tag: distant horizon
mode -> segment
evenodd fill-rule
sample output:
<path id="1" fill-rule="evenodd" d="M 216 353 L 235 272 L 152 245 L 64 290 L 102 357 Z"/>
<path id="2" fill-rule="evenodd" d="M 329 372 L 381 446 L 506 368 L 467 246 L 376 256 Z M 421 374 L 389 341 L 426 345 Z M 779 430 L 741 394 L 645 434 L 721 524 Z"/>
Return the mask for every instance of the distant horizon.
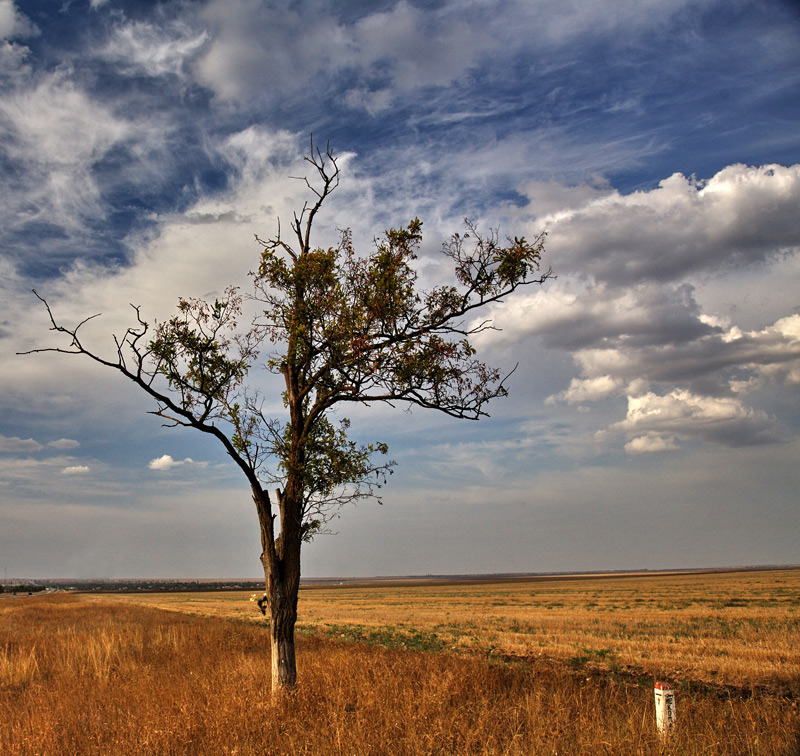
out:
<path id="1" fill-rule="evenodd" d="M 372 575 L 302 576 L 300 581 L 316 582 L 405 581 L 448 580 L 459 581 L 463 580 L 522 579 L 529 577 L 538 577 L 628 575 L 699 573 L 762 571 L 775 571 L 800 569 L 800 564 L 761 564 L 753 565 L 706 566 L 626 569 L 559 571 L 467 573 Z M 210 583 L 260 583 L 265 579 L 257 577 L 121 577 L 115 578 L 93 577 L 27 578 L 23 577 L 5 578 L 0 585 L 11 585 L 18 583 L 29 585 L 41 584 L 82 583 Z"/>

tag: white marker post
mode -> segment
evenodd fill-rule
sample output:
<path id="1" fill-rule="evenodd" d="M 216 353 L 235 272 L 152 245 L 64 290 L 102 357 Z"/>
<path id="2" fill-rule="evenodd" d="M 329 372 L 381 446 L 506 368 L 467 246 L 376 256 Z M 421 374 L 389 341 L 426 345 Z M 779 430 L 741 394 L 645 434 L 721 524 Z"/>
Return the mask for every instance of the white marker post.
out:
<path id="1" fill-rule="evenodd" d="M 656 682 L 654 690 L 655 698 L 656 722 L 656 726 L 659 733 L 662 737 L 668 736 L 672 731 L 675 725 L 676 719 L 676 706 L 674 690 L 671 685 L 665 682 Z"/>

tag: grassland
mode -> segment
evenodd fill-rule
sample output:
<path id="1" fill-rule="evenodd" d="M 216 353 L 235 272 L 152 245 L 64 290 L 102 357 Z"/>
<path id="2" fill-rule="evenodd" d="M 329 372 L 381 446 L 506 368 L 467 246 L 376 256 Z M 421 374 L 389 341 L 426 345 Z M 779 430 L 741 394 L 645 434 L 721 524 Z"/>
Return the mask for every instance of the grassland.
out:
<path id="1" fill-rule="evenodd" d="M 797 706 L 799 572 L 778 572 L 465 585 L 350 587 L 305 590 L 301 598 L 303 631 L 298 643 L 299 688 L 275 699 L 269 695 L 268 635 L 254 605 L 242 594 L 99 596 L 58 595 L 0 601 L 0 752 L 3 756 L 322 755 L 349 756 L 562 755 L 566 754 L 667 755 L 800 754 L 800 717 Z M 678 684 L 678 727 L 672 738 L 662 742 L 653 725 L 652 676 L 663 676 Z"/>
<path id="2" fill-rule="evenodd" d="M 749 689 L 768 688 L 800 697 L 800 570 L 654 575 L 546 579 L 480 583 L 367 585 L 304 589 L 301 593 L 298 627 L 301 633 L 365 640 L 384 645 L 472 653 L 506 659 L 549 659 L 590 670 L 664 678 L 670 681 Z M 262 621 L 248 594 L 235 593 L 132 595 L 125 599 L 189 613 Z"/>

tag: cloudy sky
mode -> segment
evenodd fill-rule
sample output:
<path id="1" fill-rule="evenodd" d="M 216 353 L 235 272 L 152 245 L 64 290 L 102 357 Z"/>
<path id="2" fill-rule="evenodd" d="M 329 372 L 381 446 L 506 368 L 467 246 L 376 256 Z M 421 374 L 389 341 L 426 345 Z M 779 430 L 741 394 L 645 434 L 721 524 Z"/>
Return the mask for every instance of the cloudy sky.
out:
<path id="1" fill-rule="evenodd" d="M 800 12 L 794 2 L 775 0 L 211 0 L 149 2 L 114 0 L 0 0 L 0 568 L 7 577 L 214 577 L 259 575 L 257 518 L 243 478 L 209 438 L 161 426 L 147 401 L 120 377 L 72 356 L 15 353 L 58 343 L 31 289 L 36 288 L 67 324 L 101 312 L 86 336 L 106 355 L 137 304 L 149 319 L 167 318 L 180 296 L 212 297 L 230 283 L 245 287 L 259 251 L 253 235 L 270 236 L 305 200 L 301 160 L 311 134 L 341 155 L 342 183 L 318 222 L 316 243 L 327 247 L 346 226 L 362 250 L 383 230 L 419 216 L 425 223 L 419 275 L 427 286 L 447 279 L 439 247 L 467 218 L 510 235 L 548 234 L 546 260 L 558 277 L 541 288 L 522 290 L 490 313 L 499 329 L 475 340 L 485 361 L 514 372 L 509 398 L 493 405 L 490 419 L 460 422 L 428 412 L 374 408 L 352 414 L 353 432 L 362 441 L 385 440 L 398 464 L 383 501 L 344 510 L 334 536 L 320 537 L 304 550 L 307 576 L 558 571 L 800 563 Z"/>

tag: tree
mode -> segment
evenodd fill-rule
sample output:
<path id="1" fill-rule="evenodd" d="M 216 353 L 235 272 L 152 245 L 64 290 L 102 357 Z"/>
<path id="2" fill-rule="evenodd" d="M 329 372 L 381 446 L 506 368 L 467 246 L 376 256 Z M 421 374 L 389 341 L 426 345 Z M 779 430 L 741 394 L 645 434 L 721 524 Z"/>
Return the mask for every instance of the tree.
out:
<path id="1" fill-rule="evenodd" d="M 339 184 L 339 166 L 329 146 L 324 153 L 312 145 L 306 160 L 312 176 L 303 178 L 311 197 L 294 216 L 288 241 L 281 235 L 258 241 L 262 252 L 249 297 L 260 311 L 246 326 L 239 325 L 245 297 L 233 286 L 214 302 L 181 298 L 174 318 L 151 326 L 134 306 L 136 324 L 114 340 L 115 352 L 108 358 L 93 352 L 81 342 L 80 328 L 95 315 L 70 328 L 58 323 L 47 301 L 34 292 L 48 310 L 52 330 L 70 339 L 67 346 L 32 349 L 82 355 L 123 374 L 157 402 L 153 413 L 172 425 L 193 428 L 215 437 L 248 480 L 259 519 L 271 642 L 273 692 L 296 684 L 294 639 L 303 543 L 320 531 L 344 503 L 375 495 L 391 470 L 385 443 L 360 445 L 348 438 L 348 420 L 332 420 L 334 409 L 352 404 L 388 403 L 434 409 L 456 418 L 479 419 L 491 399 L 506 395 L 505 376 L 477 359 L 468 337 L 491 328 L 490 320 L 472 320 L 480 309 L 525 285 L 541 284 L 552 274 L 540 271 L 544 234 L 531 241 L 514 237 L 501 244 L 497 233 L 482 234 L 468 221 L 464 234 L 455 233 L 441 250 L 454 264 L 456 283 L 418 292 L 414 262 L 421 239 L 421 222 L 415 218 L 404 228 L 387 230 L 367 256 L 356 255 L 349 230 L 342 232 L 336 246 L 324 248 L 311 245 L 312 226 L 323 204 Z M 248 373 L 261 364 L 283 379 L 284 420 L 269 416 L 264 397 L 247 382 Z"/>

